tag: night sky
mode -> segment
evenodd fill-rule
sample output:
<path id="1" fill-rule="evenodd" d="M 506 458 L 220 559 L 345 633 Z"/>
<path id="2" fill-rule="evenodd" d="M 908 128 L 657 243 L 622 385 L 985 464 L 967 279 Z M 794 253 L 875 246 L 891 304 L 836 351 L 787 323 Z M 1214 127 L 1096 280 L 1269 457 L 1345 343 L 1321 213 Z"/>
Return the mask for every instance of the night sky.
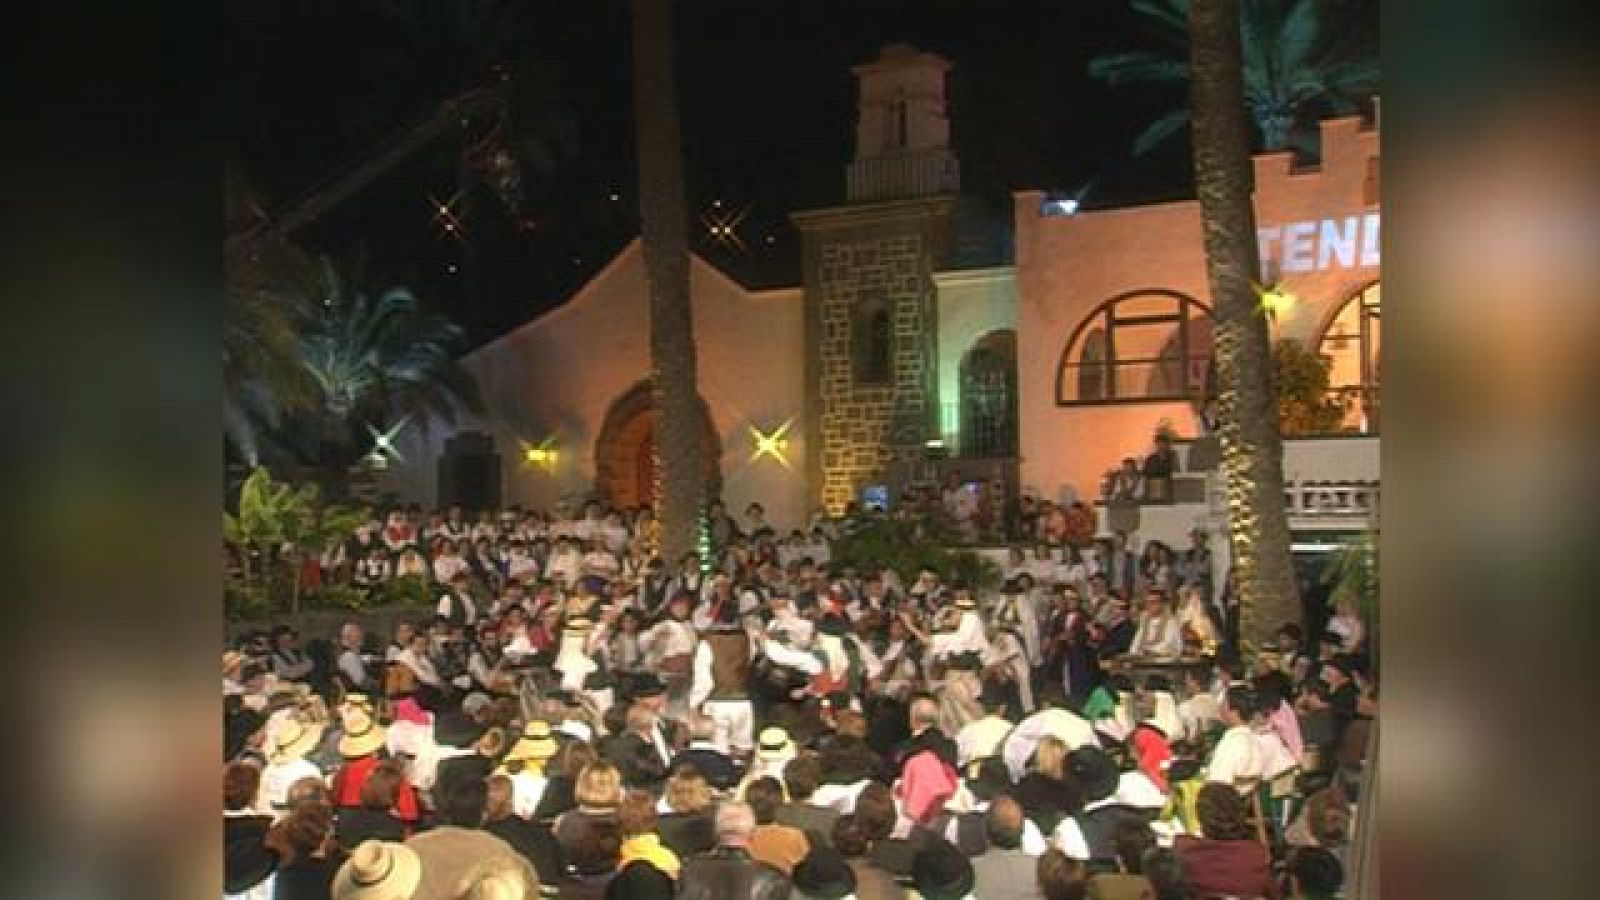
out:
<path id="1" fill-rule="evenodd" d="M 466 327 L 469 347 L 491 339 L 564 301 L 637 233 L 629 20 L 626 0 L 229 0 L 235 166 L 272 209 L 353 166 L 435 111 L 440 101 L 486 81 L 496 62 L 513 72 L 519 133 L 535 134 L 546 159 L 525 156 L 522 223 L 488 190 L 471 182 L 455 202 L 462 238 L 440 229 L 429 198 L 449 199 L 461 188 L 459 135 L 444 134 L 294 237 L 305 247 L 332 256 L 368 290 L 403 284 Z M 1128 147 L 1139 128 L 1179 100 L 1178 92 L 1138 86 L 1111 88 L 1085 75 L 1086 60 L 1102 52 L 1160 47 L 1123 0 L 677 0 L 678 91 L 694 249 L 748 287 L 799 284 L 799 243 L 789 212 L 841 203 L 854 129 L 853 65 L 873 59 L 882 44 L 905 41 L 951 59 L 949 112 L 965 191 L 1001 202 L 1013 188 L 1076 189 L 1093 180 L 1085 207 L 1124 205 L 1187 195 L 1188 143 L 1179 139 L 1145 159 L 1132 159 Z M 719 247 L 699 223 L 721 201 L 723 210 L 748 210 L 738 229 L 746 249 Z M 1329 6 L 1376 10 L 1371 0 L 1328 0 Z"/>

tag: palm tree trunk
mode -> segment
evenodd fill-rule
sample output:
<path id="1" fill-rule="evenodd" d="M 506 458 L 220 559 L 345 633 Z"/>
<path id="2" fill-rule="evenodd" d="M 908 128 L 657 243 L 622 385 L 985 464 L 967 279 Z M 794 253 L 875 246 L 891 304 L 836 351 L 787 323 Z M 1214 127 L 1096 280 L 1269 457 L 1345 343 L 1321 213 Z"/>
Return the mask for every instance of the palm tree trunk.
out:
<path id="1" fill-rule="evenodd" d="M 655 443 L 659 487 L 655 499 L 661 524 L 661 555 L 673 560 L 696 548 L 704 492 L 696 372 L 689 285 L 686 207 L 675 90 L 671 0 L 632 0 L 635 104 L 643 250 L 650 294 L 650 337 L 653 391 L 660 414 Z"/>
<path id="2" fill-rule="evenodd" d="M 1209 282 L 1216 317 L 1215 356 L 1218 369 L 1220 430 L 1229 509 L 1230 546 L 1241 620 L 1241 639 L 1260 649 L 1285 622 L 1299 622 L 1300 610 L 1290 551 L 1290 538 L 1284 501 L 1282 449 L 1272 377 L 1268 322 L 1257 295 L 1259 272 L 1253 208 L 1249 121 L 1243 93 L 1238 0 L 1194 0 L 1190 10 L 1194 168 L 1202 218 Z"/>

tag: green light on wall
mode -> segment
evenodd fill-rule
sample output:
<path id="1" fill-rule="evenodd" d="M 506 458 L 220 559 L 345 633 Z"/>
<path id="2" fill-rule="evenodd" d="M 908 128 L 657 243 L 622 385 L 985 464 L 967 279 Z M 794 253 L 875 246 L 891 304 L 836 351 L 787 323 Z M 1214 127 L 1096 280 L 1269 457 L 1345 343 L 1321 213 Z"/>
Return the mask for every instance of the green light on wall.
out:
<path id="1" fill-rule="evenodd" d="M 945 402 L 940 405 L 940 430 L 946 446 L 952 446 L 956 444 L 959 436 L 959 429 L 960 407 L 959 403 Z"/>

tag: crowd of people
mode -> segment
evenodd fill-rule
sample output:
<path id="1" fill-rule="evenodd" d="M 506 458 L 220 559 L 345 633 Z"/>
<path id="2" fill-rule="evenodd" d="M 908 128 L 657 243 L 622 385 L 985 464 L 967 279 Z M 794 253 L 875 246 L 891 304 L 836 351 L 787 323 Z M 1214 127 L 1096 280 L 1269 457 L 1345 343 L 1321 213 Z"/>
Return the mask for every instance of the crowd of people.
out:
<path id="1" fill-rule="evenodd" d="M 1339 897 L 1377 696 L 1362 620 L 1346 602 L 1314 634 L 1286 624 L 1276 645 L 1241 660 L 1201 537 L 1182 555 L 1161 547 L 1136 556 L 1125 534 L 1087 545 L 1050 541 L 1014 550 L 996 587 L 949 583 L 941 571 L 904 572 L 832 559 L 832 543 L 849 524 L 820 517 L 782 537 L 753 503 L 741 522 L 712 506 L 709 553 L 664 562 L 649 511 L 626 513 L 591 504 L 574 513 L 391 510 L 321 561 L 320 575 L 362 584 L 413 573 L 438 595 L 427 615 L 375 632 L 373 621 L 348 620 L 335 639 L 306 641 L 288 624 L 244 635 L 223 653 L 225 896 L 257 899 L 422 900 L 551 896 L 578 898 L 1164 898 Z"/>

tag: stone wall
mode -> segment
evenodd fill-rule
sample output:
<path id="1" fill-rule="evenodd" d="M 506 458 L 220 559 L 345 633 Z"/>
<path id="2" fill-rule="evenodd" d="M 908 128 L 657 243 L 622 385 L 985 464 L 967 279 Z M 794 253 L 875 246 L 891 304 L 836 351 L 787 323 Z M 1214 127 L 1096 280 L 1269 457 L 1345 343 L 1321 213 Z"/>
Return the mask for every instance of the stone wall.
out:
<path id="1" fill-rule="evenodd" d="M 850 241 L 829 242 L 821 248 L 817 277 L 819 329 L 821 476 L 821 503 L 835 513 L 856 496 L 860 487 L 873 483 L 891 460 L 891 445 L 898 440 L 919 440 L 927 419 L 927 400 L 935 394 L 936 368 L 929 337 L 936 332 L 924 236 L 914 232 Z M 875 294 L 884 297 L 891 322 L 890 378 L 885 384 L 857 384 L 855 371 L 854 318 L 863 300 Z M 895 434 L 913 422 L 916 434 Z"/>

